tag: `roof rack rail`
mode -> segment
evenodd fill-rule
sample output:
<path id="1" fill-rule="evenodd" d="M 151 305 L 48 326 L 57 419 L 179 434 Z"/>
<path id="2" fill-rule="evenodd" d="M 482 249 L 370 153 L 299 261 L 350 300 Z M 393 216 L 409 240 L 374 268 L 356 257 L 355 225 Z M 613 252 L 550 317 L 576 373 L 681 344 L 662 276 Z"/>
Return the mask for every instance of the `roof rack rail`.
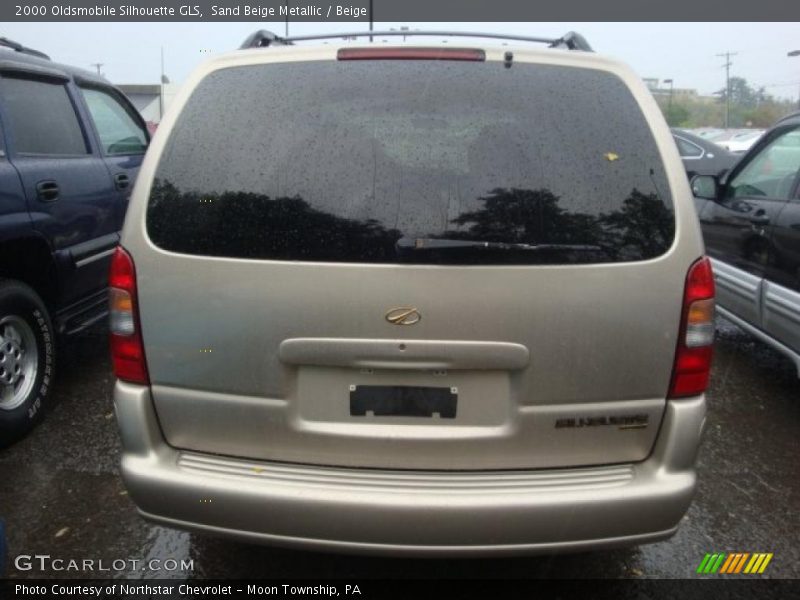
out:
<path id="1" fill-rule="evenodd" d="M 328 34 L 305 35 L 283 38 L 267 30 L 260 30 L 247 37 L 239 49 L 266 47 L 274 45 L 291 45 L 295 42 L 341 38 L 343 39 L 361 37 L 418 36 L 473 37 L 541 43 L 549 44 L 548 47 L 593 52 L 592 48 L 583 36 L 575 32 L 569 32 L 559 38 L 550 38 L 488 33 L 455 31 L 365 31 Z"/>
<path id="2" fill-rule="evenodd" d="M 50 60 L 50 57 L 44 53 L 24 46 L 5 37 L 0 37 L 0 46 L 7 47 L 21 53 L 27 54 L 48 60 Z"/>

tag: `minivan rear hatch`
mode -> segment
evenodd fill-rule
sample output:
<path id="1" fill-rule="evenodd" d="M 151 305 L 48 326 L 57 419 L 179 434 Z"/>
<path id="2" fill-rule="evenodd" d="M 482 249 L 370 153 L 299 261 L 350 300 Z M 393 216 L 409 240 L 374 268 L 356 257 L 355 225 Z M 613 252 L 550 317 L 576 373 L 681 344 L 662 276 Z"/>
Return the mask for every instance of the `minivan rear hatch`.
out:
<path id="1" fill-rule="evenodd" d="M 403 469 L 505 469 L 594 465 L 644 460 L 651 450 L 663 412 L 680 320 L 686 257 L 674 257 L 675 214 L 661 155 L 643 113 L 627 84 L 612 71 L 543 59 L 544 54 L 517 52 L 514 60 L 337 60 L 334 47 L 326 59 L 305 59 L 290 48 L 265 51 L 259 64 L 226 64 L 206 75 L 195 87 L 160 147 L 146 214 L 147 251 L 133 251 L 139 275 L 140 314 L 155 407 L 167 442 L 182 449 L 275 461 Z"/>

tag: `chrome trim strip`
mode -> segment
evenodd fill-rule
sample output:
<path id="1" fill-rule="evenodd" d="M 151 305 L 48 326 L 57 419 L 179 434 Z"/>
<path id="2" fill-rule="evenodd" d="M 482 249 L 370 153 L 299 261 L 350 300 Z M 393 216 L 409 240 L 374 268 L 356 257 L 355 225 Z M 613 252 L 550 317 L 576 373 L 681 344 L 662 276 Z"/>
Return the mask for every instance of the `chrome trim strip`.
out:
<path id="1" fill-rule="evenodd" d="M 721 316 L 730 321 L 745 331 L 776 350 L 790 358 L 796 365 L 798 372 L 798 377 L 800 377 L 800 355 L 788 347 L 773 338 L 766 333 L 742 319 L 720 306 L 716 306 L 716 310 Z"/>
<path id="2" fill-rule="evenodd" d="M 82 259 L 75 262 L 76 267 L 82 267 L 88 264 L 95 262 L 113 254 L 116 248 L 112 248 L 101 252 Z"/>
<path id="3" fill-rule="evenodd" d="M 800 328 L 800 294 L 790 289 L 767 280 L 764 287 L 764 298 L 765 306 L 771 309 L 782 317 L 792 322 Z"/>

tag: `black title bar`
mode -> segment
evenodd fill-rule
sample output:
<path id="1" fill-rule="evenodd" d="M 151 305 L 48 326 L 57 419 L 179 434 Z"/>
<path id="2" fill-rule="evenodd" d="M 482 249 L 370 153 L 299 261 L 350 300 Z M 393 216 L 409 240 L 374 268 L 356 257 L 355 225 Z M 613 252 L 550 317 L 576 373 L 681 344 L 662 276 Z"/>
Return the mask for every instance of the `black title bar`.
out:
<path id="1" fill-rule="evenodd" d="M 133 22 L 138 21 L 229 21 L 278 22 L 288 19 L 295 22 L 454 22 L 604 21 L 792 21 L 798 18 L 796 3 L 785 0 L 602 0 L 351 0 L 339 3 L 328 0 L 121 0 L 117 1 L 99 0 L 5 0 L 0 5 L 0 20 L 7 22 L 22 21 L 75 21 Z"/>
<path id="2" fill-rule="evenodd" d="M 291 600 L 334 598 L 341 600 L 364 600 L 434 598 L 458 598 L 462 600 L 501 598 L 505 600 L 544 598 L 578 599 L 651 600 L 661 599 L 704 600 L 711 598 L 757 598 L 761 600 L 775 600 L 798 596 L 798 580 L 766 580 L 743 577 L 739 579 L 667 580 L 640 579 L 636 580 L 401 580 L 392 581 L 383 579 L 369 580 L 219 580 L 94 580 L 84 579 L 56 580 L 49 579 L 0 581 L 0 597 L 34 600 L 100 599 L 107 600 L 218 600 L 222 598 L 257 600 L 276 598 Z"/>

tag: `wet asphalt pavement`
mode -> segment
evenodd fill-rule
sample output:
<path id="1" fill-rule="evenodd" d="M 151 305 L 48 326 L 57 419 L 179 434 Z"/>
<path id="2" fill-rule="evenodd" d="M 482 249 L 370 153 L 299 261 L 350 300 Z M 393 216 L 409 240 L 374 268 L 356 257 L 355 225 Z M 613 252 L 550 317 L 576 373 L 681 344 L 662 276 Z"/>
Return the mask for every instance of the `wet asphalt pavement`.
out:
<path id="1" fill-rule="evenodd" d="M 706 552 L 771 552 L 775 554 L 764 576 L 775 578 L 800 578 L 800 381 L 791 362 L 726 322 L 718 321 L 718 337 L 709 398 L 709 423 L 699 459 L 699 492 L 677 535 L 669 541 L 629 549 L 548 557 L 448 560 L 376 558 L 311 553 L 248 545 L 150 525 L 138 517 L 118 475 L 119 444 L 111 399 L 112 381 L 105 333 L 101 327 L 73 340 L 62 351 L 57 387 L 47 418 L 30 436 L 0 454 L 0 518 L 5 519 L 9 558 L 5 575 L 11 578 L 40 577 L 235 578 L 372 578 L 452 577 L 669 578 L 696 577 L 695 570 Z M 16 569 L 12 558 L 21 554 L 49 554 L 52 558 L 149 560 L 158 559 L 193 560 L 193 572 L 140 570 L 111 573 Z"/>

